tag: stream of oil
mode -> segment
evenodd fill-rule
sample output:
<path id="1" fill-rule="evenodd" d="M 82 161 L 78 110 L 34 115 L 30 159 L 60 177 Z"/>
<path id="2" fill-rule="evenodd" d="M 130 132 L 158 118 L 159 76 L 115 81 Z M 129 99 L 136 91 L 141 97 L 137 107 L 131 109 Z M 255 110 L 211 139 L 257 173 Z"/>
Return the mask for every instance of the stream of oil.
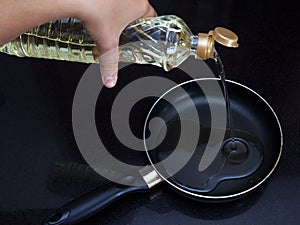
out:
<path id="1" fill-rule="evenodd" d="M 231 104 L 229 95 L 226 83 L 226 76 L 224 66 L 220 56 L 215 49 L 215 56 L 214 58 L 217 69 L 217 72 L 220 77 L 223 90 L 223 92 L 226 104 L 227 124 L 228 129 L 229 127 L 231 138 L 230 147 L 232 150 L 236 150 L 238 145 L 237 145 L 235 137 L 233 121 L 232 114 Z"/>

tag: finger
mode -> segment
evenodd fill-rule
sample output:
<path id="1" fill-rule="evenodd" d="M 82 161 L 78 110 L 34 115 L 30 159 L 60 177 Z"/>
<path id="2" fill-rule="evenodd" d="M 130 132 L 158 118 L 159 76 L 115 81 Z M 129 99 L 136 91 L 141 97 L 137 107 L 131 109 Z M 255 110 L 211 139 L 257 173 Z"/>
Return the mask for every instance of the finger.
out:
<path id="1" fill-rule="evenodd" d="M 100 72 L 102 77 L 102 81 L 105 86 L 109 88 L 110 88 L 114 87 L 117 81 L 118 75 L 117 76 L 118 70 L 118 58 L 119 54 L 118 47 L 115 47 L 104 53 L 99 57 L 100 68 Z"/>

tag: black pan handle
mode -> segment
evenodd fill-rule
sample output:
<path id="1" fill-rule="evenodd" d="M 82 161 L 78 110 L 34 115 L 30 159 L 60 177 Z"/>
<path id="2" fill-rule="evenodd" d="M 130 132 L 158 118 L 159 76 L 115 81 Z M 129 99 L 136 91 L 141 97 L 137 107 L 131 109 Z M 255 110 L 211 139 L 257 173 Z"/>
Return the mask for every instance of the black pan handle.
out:
<path id="1" fill-rule="evenodd" d="M 70 202 L 58 209 L 54 212 L 45 220 L 44 225 L 70 225 L 81 221 L 95 214 L 118 199 L 131 193 L 140 192 L 145 192 L 149 190 L 148 186 L 132 186 L 118 185 L 109 188 L 103 192 L 103 189 L 97 189 L 86 194 Z M 131 181 L 135 178 L 127 176 L 129 177 L 122 178 L 129 182 L 125 183 L 133 183 L 129 181 Z"/>

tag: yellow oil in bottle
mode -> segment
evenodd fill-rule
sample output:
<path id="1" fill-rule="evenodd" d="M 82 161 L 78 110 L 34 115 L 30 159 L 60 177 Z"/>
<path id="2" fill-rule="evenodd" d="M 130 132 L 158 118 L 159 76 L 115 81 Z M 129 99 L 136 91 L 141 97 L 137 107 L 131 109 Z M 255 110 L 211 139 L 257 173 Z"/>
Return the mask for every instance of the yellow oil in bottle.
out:
<path id="1" fill-rule="evenodd" d="M 188 56 L 193 55 L 201 59 L 213 58 L 214 42 L 211 35 L 201 33 L 198 35 L 193 35 L 189 28 L 183 20 L 173 15 L 166 15 L 154 18 L 140 19 L 128 25 L 122 33 L 120 38 L 119 55 L 119 61 L 124 62 L 155 65 L 161 67 L 167 71 L 179 66 Z M 84 28 L 82 22 L 74 18 L 66 18 L 54 21 L 33 28 L 16 39 L 0 47 L 0 52 L 21 57 L 30 57 L 50 59 L 87 63 L 98 63 L 98 57 L 96 44 Z"/>
<path id="2" fill-rule="evenodd" d="M 81 21 L 71 18 L 64 19 L 53 21 L 33 28 L 27 32 L 21 35 L 17 38 L 1 47 L 0 46 L 0 51 L 5 53 L 22 57 L 30 57 L 63 60 L 91 63 L 95 63 L 95 61 L 92 52 L 92 48 L 96 46 L 94 42 L 83 28 Z"/>

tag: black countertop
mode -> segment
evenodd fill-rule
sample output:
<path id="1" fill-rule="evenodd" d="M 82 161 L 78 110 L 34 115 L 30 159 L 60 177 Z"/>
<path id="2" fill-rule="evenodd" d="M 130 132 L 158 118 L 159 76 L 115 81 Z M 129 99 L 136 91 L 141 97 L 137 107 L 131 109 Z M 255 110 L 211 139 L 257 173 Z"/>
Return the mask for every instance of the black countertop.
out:
<path id="1" fill-rule="evenodd" d="M 240 46 L 237 50 L 219 48 L 229 79 L 237 81 L 251 88 L 263 96 L 274 109 L 281 123 L 284 137 L 283 155 L 278 166 L 268 182 L 251 195 L 231 203 L 211 204 L 198 202 L 182 197 L 163 184 L 156 187 L 149 193 L 132 195 L 118 201 L 81 224 L 131 225 L 150 224 L 215 224 L 299 224 L 300 194 L 300 120 L 299 116 L 300 58 L 299 32 L 300 22 L 299 10 L 292 1 L 245 1 L 189 0 L 185 1 L 163 0 L 151 1 L 159 14 L 175 14 L 184 19 L 194 33 L 209 30 L 217 26 L 227 27 L 238 33 Z M 65 177 L 77 177 L 52 172 L 51 169 L 56 162 L 65 165 L 72 162 L 85 168 L 85 163 L 77 148 L 72 129 L 72 103 L 77 84 L 89 65 L 38 59 L 19 58 L 0 54 L 0 61 L 0 184 L 0 224 L 7 225 L 41 224 L 42 220 L 54 209 L 68 202 L 72 199 L 99 185 L 99 181 L 94 178 L 87 179 L 79 176 L 72 180 Z M 141 65 L 134 65 L 120 73 L 119 89 L 104 90 L 100 93 L 105 97 L 97 114 L 101 119 L 110 115 L 105 106 L 125 82 L 142 73 L 162 73 L 160 69 Z M 108 138 L 105 143 L 118 152 L 118 145 Z M 142 129 L 144 116 L 137 116 L 135 124 Z M 105 121 L 101 120 L 100 127 L 106 128 Z M 52 182 L 57 179 L 60 183 Z"/>

